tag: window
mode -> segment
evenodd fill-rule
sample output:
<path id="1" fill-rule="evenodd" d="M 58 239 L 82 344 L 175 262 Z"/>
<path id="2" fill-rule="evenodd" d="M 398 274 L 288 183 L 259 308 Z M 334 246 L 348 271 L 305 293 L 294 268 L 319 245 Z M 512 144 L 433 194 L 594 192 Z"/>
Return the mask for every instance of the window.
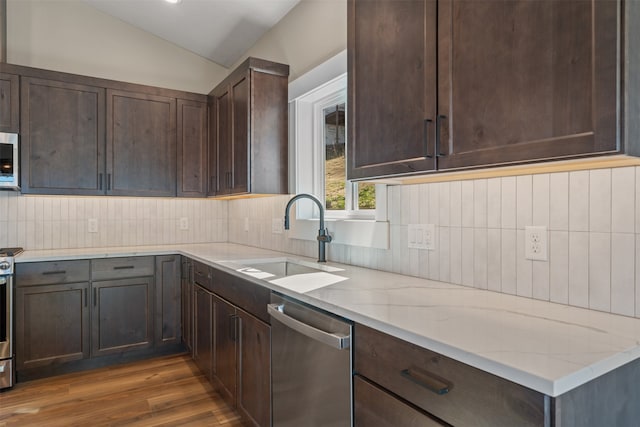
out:
<path id="1" fill-rule="evenodd" d="M 375 208 L 375 185 L 370 183 L 353 183 L 346 180 L 346 102 L 325 108 L 322 113 L 324 121 L 324 135 L 325 147 L 324 154 L 325 206 L 328 211 L 344 211 L 348 212 L 370 211 L 372 216 Z M 367 212 L 360 212 L 361 217 Z"/>
<path id="2" fill-rule="evenodd" d="M 315 195 L 326 206 L 325 217 L 334 243 L 387 249 L 389 245 L 389 225 L 387 221 L 386 186 L 381 184 L 357 183 L 346 181 L 347 154 L 345 150 L 348 135 L 347 68 L 346 51 L 344 51 L 289 84 L 290 162 L 290 190 L 295 193 L 307 193 Z M 318 228 L 317 220 L 319 213 L 315 203 L 296 203 L 289 237 L 306 240 L 315 240 Z"/>
<path id="3" fill-rule="evenodd" d="M 296 126 L 299 132 L 296 146 L 297 152 L 297 175 L 296 184 L 297 192 L 310 192 L 324 202 L 327 218 L 348 218 L 375 219 L 376 200 L 374 184 L 346 181 L 346 164 L 347 112 L 346 73 L 337 78 L 305 94 L 294 101 L 295 108 Z M 310 163 L 312 168 L 306 169 Z"/>

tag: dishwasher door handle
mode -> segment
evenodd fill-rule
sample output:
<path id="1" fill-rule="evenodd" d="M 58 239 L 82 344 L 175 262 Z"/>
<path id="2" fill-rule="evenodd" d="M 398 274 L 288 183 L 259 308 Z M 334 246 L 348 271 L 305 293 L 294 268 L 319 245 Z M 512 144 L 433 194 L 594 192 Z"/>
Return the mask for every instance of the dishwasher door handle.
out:
<path id="1" fill-rule="evenodd" d="M 291 317 L 284 313 L 284 305 L 276 304 L 268 304 L 267 309 L 270 316 L 292 329 L 308 337 L 337 349 L 345 349 L 350 347 L 350 335 L 346 335 L 328 332 L 323 331 Z"/>

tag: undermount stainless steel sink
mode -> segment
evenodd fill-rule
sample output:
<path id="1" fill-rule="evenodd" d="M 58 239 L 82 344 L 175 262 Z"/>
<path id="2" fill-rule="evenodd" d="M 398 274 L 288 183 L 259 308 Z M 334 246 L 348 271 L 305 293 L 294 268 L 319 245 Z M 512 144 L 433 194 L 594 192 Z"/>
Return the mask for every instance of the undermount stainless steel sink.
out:
<path id="1" fill-rule="evenodd" d="M 273 284 L 298 292 L 303 293 L 340 282 L 348 278 L 334 273 L 339 272 L 344 272 L 344 269 L 324 264 L 319 264 L 307 261 L 294 259 L 284 257 L 280 258 L 248 259 L 242 260 L 228 261 L 227 265 L 236 271 L 254 278 L 267 281 Z"/>
<path id="2" fill-rule="evenodd" d="M 287 258 L 277 258 L 273 259 L 269 259 L 247 260 L 237 261 L 233 262 L 242 266 L 241 271 L 247 274 L 266 274 L 280 278 L 298 275 L 313 273 L 326 272 L 330 273 L 344 270 L 339 268 L 325 265 L 321 265 L 299 260 L 295 260 Z"/>
<path id="3" fill-rule="evenodd" d="M 254 268 L 261 271 L 272 274 L 279 277 L 283 277 L 302 274 L 313 273 L 323 271 L 319 269 L 300 264 L 299 263 L 286 260 L 286 261 L 267 262 L 251 264 L 252 265 L 244 264 L 248 267 Z"/>

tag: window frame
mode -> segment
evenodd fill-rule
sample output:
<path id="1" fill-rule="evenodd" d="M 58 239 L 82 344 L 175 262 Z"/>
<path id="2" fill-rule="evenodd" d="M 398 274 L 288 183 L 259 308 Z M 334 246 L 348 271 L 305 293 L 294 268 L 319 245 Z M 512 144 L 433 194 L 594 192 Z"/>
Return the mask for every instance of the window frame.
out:
<path id="1" fill-rule="evenodd" d="M 349 107 L 346 101 L 347 96 L 347 55 L 345 50 L 289 83 L 289 188 L 296 193 L 308 193 L 318 196 L 324 206 L 325 200 L 324 186 L 325 182 L 324 169 L 325 153 L 323 128 L 320 139 L 314 134 L 319 126 L 313 124 L 313 104 L 324 99 L 330 99 L 332 94 L 343 91 L 347 111 Z M 387 210 L 387 184 L 376 184 L 376 209 L 368 210 L 335 211 L 325 211 L 326 225 L 333 237 L 333 243 L 382 249 L 388 249 L 390 245 L 389 226 Z M 292 212 L 291 231 L 287 234 L 288 238 L 315 241 L 317 235 L 319 212 L 314 202 L 304 201 L 295 204 Z M 322 144 L 308 143 L 314 140 L 322 140 Z"/>

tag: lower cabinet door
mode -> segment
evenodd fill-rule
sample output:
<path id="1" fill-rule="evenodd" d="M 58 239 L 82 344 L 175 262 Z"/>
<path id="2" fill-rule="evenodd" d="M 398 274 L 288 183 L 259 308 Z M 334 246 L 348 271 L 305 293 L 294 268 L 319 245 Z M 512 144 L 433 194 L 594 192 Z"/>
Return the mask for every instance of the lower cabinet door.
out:
<path id="1" fill-rule="evenodd" d="M 212 358 L 212 307 L 211 294 L 199 286 L 195 286 L 194 297 L 194 308 L 195 312 L 194 329 L 194 339 L 193 358 L 196 364 L 205 377 L 210 381 L 211 380 Z"/>
<path id="2" fill-rule="evenodd" d="M 93 300 L 92 321 L 92 356 L 97 356 L 118 353 L 138 349 L 149 348 L 153 346 L 154 277 L 142 277 L 138 278 L 98 281 L 92 283 Z"/>
<path id="3" fill-rule="evenodd" d="M 191 270 L 192 266 L 190 262 L 184 261 L 182 265 L 181 294 L 181 317 L 182 339 L 183 343 L 189 352 L 193 354 L 193 298 L 194 286 L 191 280 Z"/>
<path id="4" fill-rule="evenodd" d="M 238 363 L 238 369 L 239 373 L 237 407 L 246 422 L 256 426 L 271 426 L 271 377 L 270 373 L 271 359 L 270 355 L 271 327 L 267 324 L 240 310 L 236 310 L 240 325 Z"/>
<path id="5" fill-rule="evenodd" d="M 16 294 L 16 340 L 17 370 L 25 369 L 89 358 L 89 311 L 88 300 L 89 282 L 41 286 L 18 287 Z"/>
<path id="6" fill-rule="evenodd" d="M 445 425 L 389 394 L 385 391 L 356 375 L 354 378 L 355 402 L 355 419 L 354 423 L 356 427 L 441 427 Z"/>
<path id="7" fill-rule="evenodd" d="M 181 341 L 181 292 L 180 259 L 179 255 L 155 256 L 155 335 L 154 340 L 157 348 L 162 346 L 179 344 Z"/>
<path id="8" fill-rule="evenodd" d="M 238 324 L 235 306 L 214 295 L 213 297 L 215 318 L 214 323 L 215 330 L 214 379 L 214 384 L 218 392 L 232 405 L 236 406 L 237 380 L 237 355 L 236 355 L 238 336 Z"/>

